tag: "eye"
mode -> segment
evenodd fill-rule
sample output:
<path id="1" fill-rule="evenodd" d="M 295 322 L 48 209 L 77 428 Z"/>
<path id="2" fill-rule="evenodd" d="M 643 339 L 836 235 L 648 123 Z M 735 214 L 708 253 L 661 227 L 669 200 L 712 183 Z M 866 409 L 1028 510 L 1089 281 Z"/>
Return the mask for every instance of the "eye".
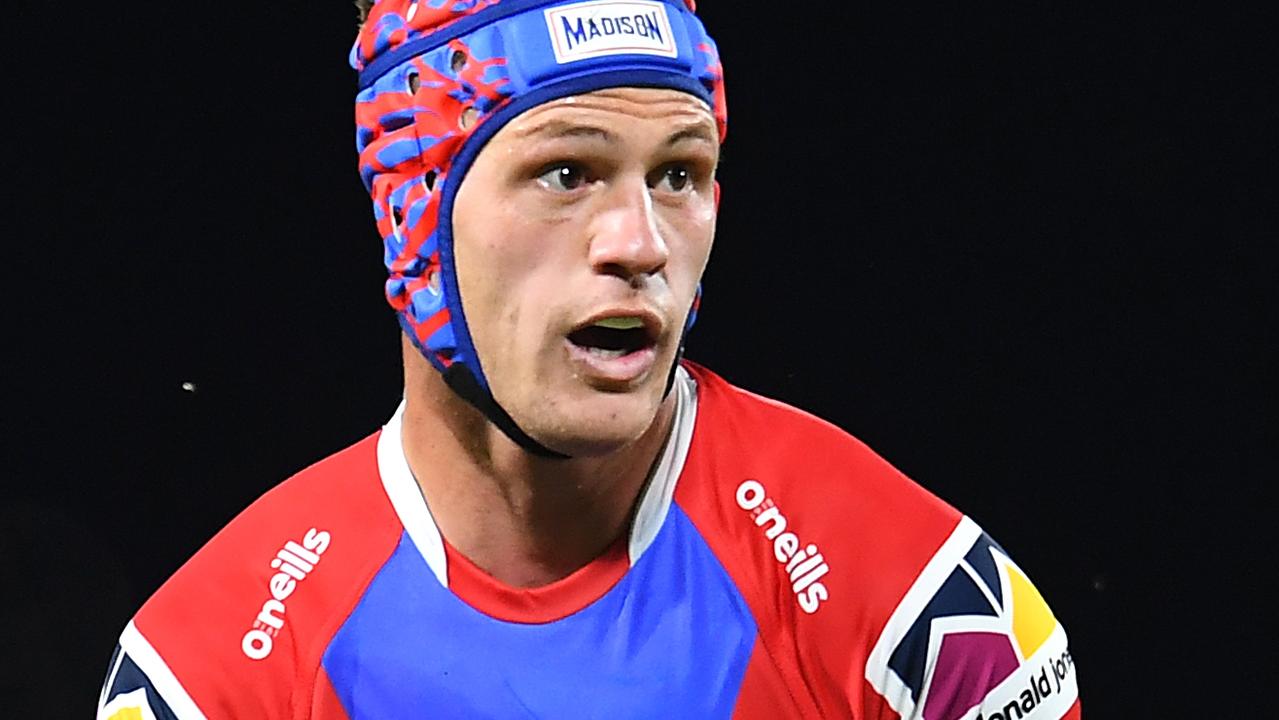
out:
<path id="1" fill-rule="evenodd" d="M 540 183 L 552 190 L 562 192 L 570 192 L 584 186 L 587 182 L 587 176 L 585 170 L 581 166 L 571 163 L 560 163 L 551 166 L 538 177 Z"/>
<path id="2" fill-rule="evenodd" d="M 670 165 L 659 170 L 653 188 L 658 189 L 664 189 L 676 193 L 682 193 L 692 188 L 694 181 L 692 172 L 686 165 Z"/>

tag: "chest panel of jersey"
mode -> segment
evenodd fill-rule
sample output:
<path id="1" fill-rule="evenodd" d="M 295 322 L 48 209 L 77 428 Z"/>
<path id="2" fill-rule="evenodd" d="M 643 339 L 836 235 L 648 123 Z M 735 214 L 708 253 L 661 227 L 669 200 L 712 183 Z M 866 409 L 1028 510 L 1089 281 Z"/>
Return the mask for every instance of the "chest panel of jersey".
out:
<path id="1" fill-rule="evenodd" d="M 728 718 L 731 714 L 756 637 L 756 624 L 737 588 L 679 506 L 673 506 L 651 547 L 612 589 L 598 600 L 568 617 L 542 624 L 520 624 L 495 619 L 471 607 L 439 583 L 407 534 L 330 644 L 322 662 L 350 718 L 403 718 L 438 712 L 443 717 L 517 718 L 521 717 L 652 718 L 659 707 L 677 708 L 687 717 Z"/>

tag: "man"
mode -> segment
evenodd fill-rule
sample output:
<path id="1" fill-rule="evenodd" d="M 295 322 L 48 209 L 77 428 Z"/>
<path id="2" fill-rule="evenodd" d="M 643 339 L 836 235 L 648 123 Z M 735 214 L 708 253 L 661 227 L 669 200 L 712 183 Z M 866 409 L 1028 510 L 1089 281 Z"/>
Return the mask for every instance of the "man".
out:
<path id="1" fill-rule="evenodd" d="M 714 43 L 682 0 L 380 0 L 368 10 L 351 58 L 360 75 L 356 114 L 360 167 L 385 244 L 386 292 L 404 331 L 405 400 L 381 431 L 287 480 L 238 516 L 149 600 L 122 634 L 100 701 L 99 717 L 869 718 L 918 717 L 930 720 L 1079 717 L 1074 670 L 1063 631 L 1023 572 L 974 523 L 924 491 L 839 429 L 787 406 L 751 395 L 679 357 L 698 304 L 698 284 L 711 248 L 718 198 L 714 176 L 727 121 L 722 76 Z"/>

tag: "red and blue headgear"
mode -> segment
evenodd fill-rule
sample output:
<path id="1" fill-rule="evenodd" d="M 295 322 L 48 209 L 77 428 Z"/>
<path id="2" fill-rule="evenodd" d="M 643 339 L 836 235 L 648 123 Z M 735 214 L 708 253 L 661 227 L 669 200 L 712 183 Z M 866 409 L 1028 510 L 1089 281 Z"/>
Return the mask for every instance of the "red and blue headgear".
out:
<path id="1" fill-rule="evenodd" d="M 726 130 L 726 110 L 719 53 L 694 12 L 695 0 L 378 0 L 370 11 L 349 58 L 359 75 L 356 115 L 360 175 L 371 196 L 389 277 L 384 290 L 407 336 L 460 396 L 469 401 L 523 448 L 542 455 L 559 456 L 527 436 L 493 398 L 468 329 L 454 265 L 452 208 L 461 181 L 483 147 L 505 124 L 528 109 L 561 97 L 621 86 L 667 88 L 687 92 L 705 101 L 714 113 L 722 140 Z M 696 301 L 683 331 L 695 322 Z"/>

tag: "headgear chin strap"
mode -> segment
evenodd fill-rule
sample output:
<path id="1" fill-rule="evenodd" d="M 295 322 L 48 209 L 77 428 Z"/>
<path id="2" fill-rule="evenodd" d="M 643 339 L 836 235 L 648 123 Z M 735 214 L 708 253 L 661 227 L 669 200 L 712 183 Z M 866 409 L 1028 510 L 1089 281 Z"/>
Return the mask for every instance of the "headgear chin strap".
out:
<path id="1" fill-rule="evenodd" d="M 726 132 L 726 106 L 717 48 L 693 13 L 695 0 L 379 0 L 372 8 L 351 52 L 350 63 L 359 73 L 356 116 L 360 174 L 372 197 L 375 218 L 385 246 L 384 261 L 390 275 L 384 292 L 407 336 L 453 388 L 525 450 L 547 457 L 566 457 L 545 447 L 524 433 L 493 397 L 467 326 L 454 263 L 452 211 L 459 185 L 482 148 L 507 122 L 530 108 L 566 96 L 621 86 L 667 88 L 691 93 L 712 107 L 722 141 Z M 683 330 L 685 335 L 695 320 L 700 288 Z M 667 382 L 668 393 L 676 369 L 673 364 Z"/>

